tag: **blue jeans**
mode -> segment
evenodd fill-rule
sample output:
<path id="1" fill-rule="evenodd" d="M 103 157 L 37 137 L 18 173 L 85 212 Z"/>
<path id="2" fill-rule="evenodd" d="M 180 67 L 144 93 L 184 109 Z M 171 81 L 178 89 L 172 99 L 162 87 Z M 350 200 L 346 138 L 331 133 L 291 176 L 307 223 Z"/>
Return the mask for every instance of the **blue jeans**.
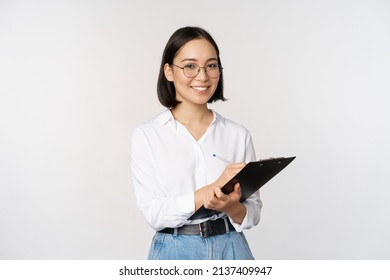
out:
<path id="1" fill-rule="evenodd" d="M 156 232 L 155 236 L 153 238 L 148 257 L 149 260 L 252 260 L 254 259 L 246 239 L 243 233 L 232 231 L 221 235 L 217 235 L 205 238 L 198 235 L 182 235 L 168 234 Z"/>

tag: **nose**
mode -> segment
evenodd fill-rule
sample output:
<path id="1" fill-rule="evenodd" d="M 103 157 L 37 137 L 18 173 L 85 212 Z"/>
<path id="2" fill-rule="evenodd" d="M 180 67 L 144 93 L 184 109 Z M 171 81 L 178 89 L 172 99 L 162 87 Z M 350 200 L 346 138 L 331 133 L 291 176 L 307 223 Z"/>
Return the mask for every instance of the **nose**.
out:
<path id="1" fill-rule="evenodd" d="M 200 67 L 199 70 L 198 75 L 196 77 L 197 80 L 204 81 L 209 79 L 209 77 L 206 70 L 206 67 Z"/>

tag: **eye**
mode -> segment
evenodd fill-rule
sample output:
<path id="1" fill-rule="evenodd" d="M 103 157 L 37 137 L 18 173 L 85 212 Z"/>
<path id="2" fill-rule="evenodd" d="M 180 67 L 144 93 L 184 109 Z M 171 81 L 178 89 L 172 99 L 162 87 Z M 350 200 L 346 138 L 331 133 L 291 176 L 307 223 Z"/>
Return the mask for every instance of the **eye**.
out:
<path id="1" fill-rule="evenodd" d="M 184 64 L 184 68 L 191 69 L 189 70 L 193 70 L 197 69 L 197 65 L 195 64 L 186 64 L 185 66 Z"/>
<path id="2" fill-rule="evenodd" d="M 207 68 L 211 69 L 215 69 L 219 67 L 217 63 L 210 63 L 212 64 L 208 64 L 207 67 Z"/>

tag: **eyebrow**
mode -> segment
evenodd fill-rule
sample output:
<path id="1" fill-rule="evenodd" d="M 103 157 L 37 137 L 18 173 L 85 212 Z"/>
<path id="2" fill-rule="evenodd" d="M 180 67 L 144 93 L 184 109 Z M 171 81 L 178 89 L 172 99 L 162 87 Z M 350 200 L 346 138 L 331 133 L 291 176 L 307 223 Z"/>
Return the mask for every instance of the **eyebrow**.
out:
<path id="1" fill-rule="evenodd" d="M 186 58 L 182 60 L 181 61 L 181 62 L 190 61 L 198 62 L 197 61 L 199 60 L 192 58 Z M 205 61 L 208 62 L 214 60 L 218 61 L 218 59 L 216 58 L 210 58 Z"/>

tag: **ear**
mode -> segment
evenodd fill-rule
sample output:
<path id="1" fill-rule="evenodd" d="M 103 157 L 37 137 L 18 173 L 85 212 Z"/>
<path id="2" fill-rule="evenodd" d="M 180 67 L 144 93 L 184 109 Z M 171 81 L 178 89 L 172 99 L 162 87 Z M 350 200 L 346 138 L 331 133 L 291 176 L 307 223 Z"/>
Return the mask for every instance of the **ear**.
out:
<path id="1" fill-rule="evenodd" d="M 173 73 L 172 69 L 168 63 L 167 62 L 164 66 L 164 72 L 165 76 L 168 81 L 173 82 Z"/>

